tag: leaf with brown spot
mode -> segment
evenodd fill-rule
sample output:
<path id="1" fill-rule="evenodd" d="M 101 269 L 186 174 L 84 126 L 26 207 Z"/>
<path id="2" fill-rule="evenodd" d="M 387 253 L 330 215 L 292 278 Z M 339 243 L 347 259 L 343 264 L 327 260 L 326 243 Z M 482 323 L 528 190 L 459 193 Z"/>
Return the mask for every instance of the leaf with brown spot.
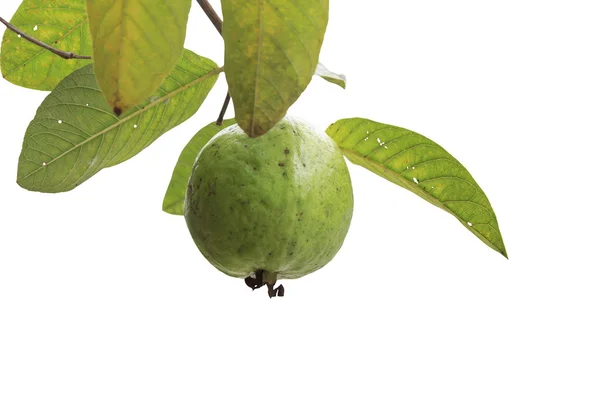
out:
<path id="1" fill-rule="evenodd" d="M 28 190 L 47 192 L 62 192 L 71 190 L 90 178 L 103 169 L 116 165 L 133 157 L 151 144 L 163 134 L 186 120 L 196 112 L 214 85 L 221 70 L 215 63 L 186 50 L 176 67 L 154 95 L 118 118 L 112 112 L 98 87 L 91 64 L 67 76 L 46 98 L 38 109 L 35 117 L 27 129 L 19 161 L 17 183 Z"/>
<path id="2" fill-rule="evenodd" d="M 119 0 L 109 1 L 87 0 L 88 16 L 93 45 L 94 70 L 100 87 L 109 105 L 116 115 L 120 115 L 140 103 L 155 92 L 177 63 L 183 51 L 188 16 L 192 0 Z"/>

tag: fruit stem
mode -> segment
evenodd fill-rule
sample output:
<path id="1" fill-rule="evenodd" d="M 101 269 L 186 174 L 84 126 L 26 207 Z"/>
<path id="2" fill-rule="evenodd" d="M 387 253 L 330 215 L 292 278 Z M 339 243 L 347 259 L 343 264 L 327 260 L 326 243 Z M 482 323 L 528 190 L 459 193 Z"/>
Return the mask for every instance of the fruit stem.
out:
<path id="1" fill-rule="evenodd" d="M 229 93 L 228 92 L 218 118 L 216 122 L 217 127 L 218 126 L 221 126 L 223 123 L 224 117 L 230 102 L 231 98 Z"/>
<path id="2" fill-rule="evenodd" d="M 217 13 L 211 5 L 208 0 L 197 0 L 198 3 L 221 36 L 222 36 L 222 32 L 223 22 Z M 224 103 L 218 118 L 216 121 L 216 126 L 221 126 L 223 122 L 225 114 L 228 108 L 231 98 L 228 91 Z"/>
<path id="3" fill-rule="evenodd" d="M 222 35 L 222 26 L 223 22 L 217 13 L 208 1 L 209 0 L 197 0 L 198 3 L 217 30 Z"/>

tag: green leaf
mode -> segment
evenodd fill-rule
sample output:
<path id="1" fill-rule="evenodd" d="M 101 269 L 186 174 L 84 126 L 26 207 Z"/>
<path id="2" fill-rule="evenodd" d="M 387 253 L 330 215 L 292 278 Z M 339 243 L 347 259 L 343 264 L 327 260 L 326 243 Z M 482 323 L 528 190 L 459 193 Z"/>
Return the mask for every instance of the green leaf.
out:
<path id="1" fill-rule="evenodd" d="M 432 204 L 452 214 L 468 229 L 490 247 L 507 257 L 506 251 L 495 214 L 487 197 L 465 167 L 439 145 L 419 134 L 406 129 L 359 118 L 341 120 L 331 125 L 327 130 L 328 135 L 334 139 L 349 160 L 418 195 Z"/>
<path id="2" fill-rule="evenodd" d="M 87 19 L 85 0 L 54 0 L 50 2 L 46 0 L 24 0 L 11 20 L 12 24 L 31 36 L 58 49 L 75 53 L 81 55 L 92 55 L 92 46 Z M 66 60 L 22 38 L 10 30 L 6 30 L 2 42 L 2 53 L 1 68 L 3 77 L 14 84 L 32 89 L 45 90 L 52 90 L 63 79 L 71 73 L 92 62 L 89 60 Z"/>
<path id="3" fill-rule="evenodd" d="M 310 82 L 316 69 L 328 21 L 329 0 L 221 0 L 224 18 L 223 33 L 225 44 L 225 70 L 230 92 L 234 102 L 237 122 L 249 136 L 256 137 L 265 133 L 284 117 L 288 109 L 299 97 Z"/>
<path id="4" fill-rule="evenodd" d="M 327 69 L 323 64 L 319 63 L 316 70 L 315 75 L 319 76 L 329 82 L 337 85 L 345 89 L 346 89 L 347 80 L 345 75 L 335 73 Z"/>
<path id="5" fill-rule="evenodd" d="M 93 43 L 94 70 L 100 87 L 108 103 L 117 116 L 140 103 L 157 89 L 178 61 L 183 51 L 188 16 L 192 0 L 137 0 L 133 1 L 123 0 L 105 1 L 87 0 L 88 15 Z"/>
<path id="6" fill-rule="evenodd" d="M 183 150 L 174 169 L 173 174 L 163 201 L 163 211 L 175 215 L 184 215 L 184 204 L 189 178 L 192 172 L 193 165 L 201 149 L 219 132 L 235 123 L 234 119 L 224 120 L 222 125 L 216 125 L 214 122 L 202 128 L 190 141 Z"/>
<path id="7" fill-rule="evenodd" d="M 102 169 L 116 165 L 136 155 L 163 134 L 186 120 L 196 112 L 210 91 L 222 69 L 217 67 L 215 63 L 186 50 L 174 70 L 152 97 L 119 118 L 115 117 L 98 87 L 91 64 L 66 77 L 43 102 L 26 132 L 18 168 L 18 184 L 28 190 L 47 192 L 61 192 L 71 190 L 94 175 Z"/>

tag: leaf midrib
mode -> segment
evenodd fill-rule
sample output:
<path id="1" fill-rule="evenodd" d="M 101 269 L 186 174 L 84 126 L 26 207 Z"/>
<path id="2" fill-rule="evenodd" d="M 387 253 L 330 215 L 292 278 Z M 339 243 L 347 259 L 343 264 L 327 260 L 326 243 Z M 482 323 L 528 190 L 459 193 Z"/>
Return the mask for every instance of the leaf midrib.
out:
<path id="1" fill-rule="evenodd" d="M 122 0 L 121 11 L 121 15 L 120 34 L 118 54 L 116 61 L 116 67 L 117 73 L 116 82 L 114 104 L 111 106 L 116 107 L 119 102 L 121 98 L 121 90 L 120 88 L 122 71 L 121 70 L 123 64 L 122 59 L 123 50 L 125 39 L 125 30 L 126 4 L 127 0 Z"/>
<path id="2" fill-rule="evenodd" d="M 256 120 L 256 115 L 257 107 L 259 96 L 259 85 L 261 61 L 262 46 L 263 38 L 263 22 L 264 0 L 259 0 L 259 32 L 258 39 L 257 60 L 254 95 L 254 100 L 252 116 L 251 129 L 251 135 L 254 135 Z"/>
<path id="3" fill-rule="evenodd" d="M 45 168 L 47 168 L 52 164 L 58 160 L 89 142 L 107 133 L 120 126 L 124 123 L 159 104 L 190 88 L 211 77 L 219 74 L 223 71 L 223 67 L 219 67 L 198 78 L 193 81 L 158 99 L 150 103 L 146 106 L 140 108 L 135 112 L 122 119 L 120 119 L 115 123 L 77 144 L 48 162 L 47 162 L 45 166 L 41 166 L 27 175 L 18 179 L 18 182 L 21 182 Z"/>
<path id="4" fill-rule="evenodd" d="M 388 168 L 384 165 L 373 161 L 365 157 L 356 151 L 348 148 L 342 148 L 342 153 L 354 163 L 357 163 L 353 160 L 360 160 L 371 165 L 376 169 L 380 170 L 385 174 L 390 174 L 403 183 L 401 186 L 406 189 L 423 198 L 435 206 L 449 213 L 459 220 L 468 230 L 472 232 L 485 243 L 490 247 L 506 257 L 507 257 L 505 250 L 499 247 L 488 239 L 480 232 L 472 226 L 471 226 L 449 208 L 440 200 L 421 188 L 418 184 L 414 184 L 413 181 L 405 177 L 398 172 Z M 495 231 L 499 231 L 497 229 L 490 225 Z"/>

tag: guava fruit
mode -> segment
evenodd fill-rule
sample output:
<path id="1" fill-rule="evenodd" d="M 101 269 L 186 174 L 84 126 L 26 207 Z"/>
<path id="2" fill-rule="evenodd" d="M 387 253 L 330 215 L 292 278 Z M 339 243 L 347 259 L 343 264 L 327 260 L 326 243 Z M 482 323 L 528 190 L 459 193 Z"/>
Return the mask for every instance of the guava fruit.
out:
<path id="1" fill-rule="evenodd" d="M 273 288 L 278 279 L 296 279 L 316 271 L 331 261 L 341 247 L 350 226 L 353 210 L 353 193 L 348 169 L 342 154 L 331 138 L 299 119 L 286 117 L 263 136 L 251 139 L 237 124 L 226 128 L 209 141 L 200 152 L 194 164 L 187 190 L 184 211 L 186 222 L 192 237 L 200 251 L 211 264 L 224 273 L 233 277 L 245 278 L 247 284 L 254 289 L 267 284 L 270 297 L 283 295 L 283 287 Z"/>

